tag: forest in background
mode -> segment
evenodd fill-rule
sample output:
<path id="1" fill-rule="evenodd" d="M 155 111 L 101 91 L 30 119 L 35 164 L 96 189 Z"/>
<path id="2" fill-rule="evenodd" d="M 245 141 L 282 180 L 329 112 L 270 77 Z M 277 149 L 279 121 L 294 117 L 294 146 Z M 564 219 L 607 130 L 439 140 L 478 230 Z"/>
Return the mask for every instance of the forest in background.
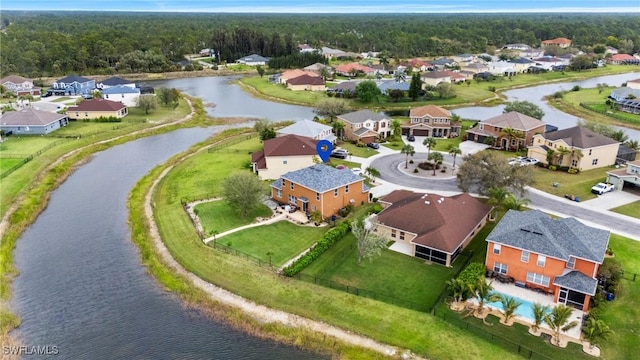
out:
<path id="1" fill-rule="evenodd" d="M 524 43 L 537 47 L 542 40 L 563 37 L 571 38 L 575 47 L 587 50 L 598 44 L 616 47 L 623 53 L 634 53 L 640 51 L 640 17 L 634 14 L 357 14 L 215 14 L 88 12 L 42 12 L 2 11 L 0 25 L 0 60 L 2 75 L 19 74 L 35 78 L 71 74 L 108 74 L 138 72 L 160 72 L 176 70 L 174 62 L 184 59 L 184 55 L 198 53 L 200 49 L 210 48 L 218 50 L 222 61 L 232 62 L 241 57 L 255 53 L 267 57 L 281 57 L 297 52 L 297 45 L 303 42 L 315 47 L 326 46 L 352 52 L 383 51 L 391 58 L 451 56 L 456 54 L 487 52 L 510 43 Z"/>

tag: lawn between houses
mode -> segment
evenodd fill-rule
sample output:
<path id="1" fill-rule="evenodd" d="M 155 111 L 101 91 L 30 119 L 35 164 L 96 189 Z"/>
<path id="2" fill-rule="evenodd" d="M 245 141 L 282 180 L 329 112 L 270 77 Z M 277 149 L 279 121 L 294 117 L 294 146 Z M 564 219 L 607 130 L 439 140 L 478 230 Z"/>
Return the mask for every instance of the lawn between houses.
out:
<path id="1" fill-rule="evenodd" d="M 614 208 L 610 209 L 610 211 L 640 219 L 640 200 L 631 203 Z"/>

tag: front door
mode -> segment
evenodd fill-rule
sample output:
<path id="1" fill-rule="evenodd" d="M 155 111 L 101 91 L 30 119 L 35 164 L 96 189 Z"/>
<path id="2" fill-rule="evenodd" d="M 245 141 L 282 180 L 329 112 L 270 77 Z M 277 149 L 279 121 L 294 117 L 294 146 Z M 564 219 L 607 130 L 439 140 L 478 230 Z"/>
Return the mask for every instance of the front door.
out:
<path id="1" fill-rule="evenodd" d="M 303 202 L 302 205 L 302 210 L 305 214 L 308 213 L 308 202 Z"/>
<path id="2" fill-rule="evenodd" d="M 559 292 L 558 303 L 565 304 L 566 306 L 567 302 L 568 294 L 568 290 L 563 288 L 561 288 Z"/>

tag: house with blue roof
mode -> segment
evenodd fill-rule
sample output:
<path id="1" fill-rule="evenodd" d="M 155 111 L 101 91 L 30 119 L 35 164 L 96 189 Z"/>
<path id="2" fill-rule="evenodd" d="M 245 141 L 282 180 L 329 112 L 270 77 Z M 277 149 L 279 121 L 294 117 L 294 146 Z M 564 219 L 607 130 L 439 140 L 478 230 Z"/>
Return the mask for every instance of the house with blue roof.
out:
<path id="1" fill-rule="evenodd" d="M 590 300 L 596 294 L 598 283 L 597 277 L 599 266 L 603 263 L 609 242 L 610 232 L 585 225 L 574 218 L 566 218 L 554 219 L 539 210 L 523 211 L 509 210 L 487 237 L 487 253 L 485 263 L 488 270 L 494 273 L 513 277 L 518 286 L 539 290 L 554 296 L 554 301 L 586 312 L 589 308 Z"/>
<path id="2" fill-rule="evenodd" d="M 105 89 L 110 87 L 119 86 L 126 86 L 131 88 L 135 88 L 136 86 L 135 82 L 115 76 L 114 76 L 98 82 L 96 86 L 99 89 Z"/>
<path id="3" fill-rule="evenodd" d="M 272 198 L 279 203 L 295 205 L 305 213 L 320 212 L 323 218 L 329 218 L 333 215 L 338 214 L 341 209 L 349 205 L 358 206 L 369 202 L 370 189 L 365 185 L 363 177 L 355 174 L 349 169 L 337 169 L 325 164 L 317 164 L 283 174 L 275 181 L 271 185 Z"/>
<path id="4" fill-rule="evenodd" d="M 74 96 L 75 95 L 91 95 L 94 90 L 95 90 L 96 86 L 95 80 L 83 77 L 76 75 L 70 75 L 54 82 L 48 92 L 52 95 Z"/>
<path id="5" fill-rule="evenodd" d="M 140 89 L 135 87 L 131 87 L 124 85 L 117 85 L 115 86 L 111 86 L 102 90 L 103 98 L 113 101 L 121 102 L 127 106 L 131 107 L 136 106 L 138 98 L 140 94 Z"/>

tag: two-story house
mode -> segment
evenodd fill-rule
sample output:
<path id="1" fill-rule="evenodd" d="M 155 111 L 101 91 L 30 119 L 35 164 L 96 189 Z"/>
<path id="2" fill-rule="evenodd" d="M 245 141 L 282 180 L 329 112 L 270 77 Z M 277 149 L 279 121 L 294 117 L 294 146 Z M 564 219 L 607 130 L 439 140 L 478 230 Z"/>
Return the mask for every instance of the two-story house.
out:
<path id="1" fill-rule="evenodd" d="M 412 134 L 410 135 L 433 137 L 455 137 L 459 135 L 461 131 L 461 123 L 452 122 L 451 117 L 452 116 L 450 111 L 441 107 L 433 105 L 427 105 L 410 109 L 410 122 L 402 125 L 402 134 L 405 135 Z"/>
<path id="2" fill-rule="evenodd" d="M 295 205 L 304 212 L 308 214 L 317 211 L 326 219 L 336 214 L 347 205 L 359 206 L 369 202 L 369 189 L 364 183 L 364 178 L 355 174 L 348 169 L 338 169 L 322 164 L 316 164 L 305 168 L 283 174 L 280 178 L 272 183 L 271 187 L 273 200 L 282 203 Z"/>
<path id="3" fill-rule="evenodd" d="M 124 85 L 117 85 L 115 86 L 110 86 L 102 90 L 102 94 L 103 98 L 109 100 L 114 101 L 121 102 L 127 106 L 132 107 L 137 105 L 137 102 L 140 95 L 140 88 L 132 87 Z"/>
<path id="4" fill-rule="evenodd" d="M 551 46 L 558 46 L 562 48 L 566 48 L 570 46 L 571 46 L 572 41 L 570 39 L 561 37 L 562 38 L 558 38 L 547 40 L 542 41 L 541 44 L 542 47 Z"/>
<path id="5" fill-rule="evenodd" d="M 547 164 L 547 152 L 552 149 L 555 154 L 552 161 L 554 165 L 576 168 L 582 171 L 602 167 L 609 166 L 615 164 L 619 148 L 620 143 L 601 134 L 593 132 L 587 128 L 579 126 L 540 134 L 533 135 L 533 143 L 528 148 L 528 157 L 537 159 L 542 163 Z"/>
<path id="6" fill-rule="evenodd" d="M 542 134 L 545 130 L 545 123 L 540 120 L 518 112 L 512 111 L 480 122 L 477 126 L 466 131 L 467 140 L 483 143 L 490 137 L 495 141 L 493 145 L 509 150 L 523 148 L 531 144 L 535 134 Z M 509 134 L 509 129 L 514 130 L 516 134 Z"/>
<path id="7" fill-rule="evenodd" d="M 70 120 L 88 120 L 106 117 L 124 118 L 128 113 L 127 106 L 121 102 L 112 101 L 104 99 L 93 99 L 89 100 L 84 100 L 77 105 L 68 107 L 67 112 Z"/>
<path id="8" fill-rule="evenodd" d="M 393 133 L 390 127 L 391 119 L 387 116 L 381 113 L 377 113 L 367 109 L 357 111 L 344 114 L 337 116 L 337 121 L 341 121 L 344 125 L 344 131 L 345 137 L 353 141 L 360 141 L 364 143 L 368 143 L 375 142 L 379 138 L 387 138 Z"/>
<path id="9" fill-rule="evenodd" d="M 591 297 L 596 294 L 598 270 L 604 259 L 611 232 L 587 226 L 573 218 L 553 219 L 548 215 L 538 210 L 533 210 L 524 212 L 509 210 L 487 237 L 487 251 L 485 263 L 488 270 L 513 277 L 518 285 L 530 288 L 538 288 L 554 295 L 554 301 L 588 312 Z"/>
<path id="10" fill-rule="evenodd" d="M 12 92 L 18 96 L 26 95 L 29 94 L 33 96 L 40 96 L 40 88 L 33 85 L 33 80 L 29 79 L 16 75 L 10 75 L 0 79 L 0 84 L 4 86 L 7 91 Z"/>
<path id="11" fill-rule="evenodd" d="M 636 160 L 627 163 L 627 167 L 622 169 L 618 169 L 607 172 L 607 182 L 614 184 L 616 189 L 622 190 L 625 189 L 627 190 L 632 189 L 636 192 L 640 192 L 640 160 Z"/>
<path id="12" fill-rule="evenodd" d="M 395 190 L 381 200 L 384 210 L 374 218 L 375 230 L 378 234 L 395 242 L 390 249 L 412 256 L 424 259 L 431 262 L 450 267 L 460 253 L 470 242 L 478 231 L 486 224 L 491 208 L 466 193 L 448 197 L 432 194 L 415 193 L 407 190 Z"/>
<path id="13" fill-rule="evenodd" d="M 94 90 L 95 90 L 96 86 L 95 80 L 83 77 L 76 75 L 70 75 L 54 82 L 51 87 L 47 91 L 52 95 L 91 95 Z"/>
<path id="14" fill-rule="evenodd" d="M 314 164 L 314 158 L 317 158 L 316 141 L 308 137 L 291 134 L 285 134 L 285 135 L 264 141 L 263 150 L 251 154 L 251 159 L 253 170 L 261 180 L 274 179 L 279 178 L 282 174 L 307 167 Z"/>
<path id="15" fill-rule="evenodd" d="M 327 140 L 335 144 L 337 137 L 334 135 L 332 127 L 318 122 L 305 119 L 294 123 L 286 127 L 276 131 L 277 136 L 282 136 L 291 134 L 306 137 L 315 140 Z"/>
<path id="16" fill-rule="evenodd" d="M 111 87 L 120 86 L 125 86 L 131 88 L 136 88 L 136 86 L 135 82 L 115 76 L 107 78 L 101 81 L 98 81 L 96 87 L 99 89 L 106 89 Z"/>

